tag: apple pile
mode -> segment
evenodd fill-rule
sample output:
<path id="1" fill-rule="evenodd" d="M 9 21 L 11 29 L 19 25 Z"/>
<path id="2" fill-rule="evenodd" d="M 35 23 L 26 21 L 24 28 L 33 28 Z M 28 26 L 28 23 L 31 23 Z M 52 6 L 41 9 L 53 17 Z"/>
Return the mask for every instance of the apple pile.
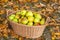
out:
<path id="1" fill-rule="evenodd" d="M 45 18 L 41 16 L 43 15 L 41 15 L 36 12 L 29 11 L 25 10 L 23 10 L 16 12 L 16 13 L 9 16 L 9 19 L 17 23 L 19 23 L 31 26 L 35 25 L 36 26 L 45 24 Z"/>

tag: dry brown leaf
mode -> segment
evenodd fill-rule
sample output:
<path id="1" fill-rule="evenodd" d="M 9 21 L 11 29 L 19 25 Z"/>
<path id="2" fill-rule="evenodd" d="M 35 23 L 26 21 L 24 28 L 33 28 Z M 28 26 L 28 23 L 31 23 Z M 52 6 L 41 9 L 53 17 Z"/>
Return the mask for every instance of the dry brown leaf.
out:
<path id="1" fill-rule="evenodd" d="M 32 2 L 38 2 L 38 0 L 32 0 Z"/>

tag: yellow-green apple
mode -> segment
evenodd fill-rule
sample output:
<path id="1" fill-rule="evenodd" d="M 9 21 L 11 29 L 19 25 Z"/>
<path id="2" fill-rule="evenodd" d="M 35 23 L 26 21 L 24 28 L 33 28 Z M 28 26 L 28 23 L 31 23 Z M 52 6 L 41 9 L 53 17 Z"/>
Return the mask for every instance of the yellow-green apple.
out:
<path id="1" fill-rule="evenodd" d="M 28 24 L 26 25 L 33 26 L 33 22 L 28 22 Z"/>
<path id="2" fill-rule="evenodd" d="M 25 10 L 21 10 L 21 15 L 25 16 L 23 15 L 25 15 L 27 11 Z"/>
<path id="3" fill-rule="evenodd" d="M 9 16 L 9 19 L 12 20 L 14 19 L 15 15 L 13 14 Z"/>
<path id="4" fill-rule="evenodd" d="M 34 17 L 33 16 L 29 16 L 28 19 L 29 22 L 33 22 L 34 21 Z"/>
<path id="5" fill-rule="evenodd" d="M 43 17 L 40 22 L 41 26 L 42 25 L 45 23 L 45 19 Z"/>
<path id="6" fill-rule="evenodd" d="M 28 23 L 28 19 L 25 17 L 21 19 L 21 23 L 23 24 L 27 24 Z"/>
<path id="7" fill-rule="evenodd" d="M 40 21 L 40 19 L 36 18 L 34 19 L 34 23 L 36 23 Z"/>
<path id="8" fill-rule="evenodd" d="M 27 18 L 29 16 L 33 16 L 33 13 L 30 11 L 29 10 L 26 14 Z"/>
<path id="9" fill-rule="evenodd" d="M 34 13 L 34 17 L 39 19 L 43 18 L 42 17 L 40 14 L 36 13 Z"/>
<path id="10" fill-rule="evenodd" d="M 13 21 L 18 23 L 18 19 L 16 18 L 14 18 Z"/>

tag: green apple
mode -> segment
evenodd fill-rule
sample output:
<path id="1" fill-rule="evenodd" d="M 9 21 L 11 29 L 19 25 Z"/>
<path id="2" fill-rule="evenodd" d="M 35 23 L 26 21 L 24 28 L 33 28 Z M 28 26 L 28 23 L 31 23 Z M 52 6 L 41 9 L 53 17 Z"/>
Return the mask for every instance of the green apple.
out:
<path id="1" fill-rule="evenodd" d="M 22 13 L 19 11 L 17 12 L 15 13 L 19 15 Z"/>
<path id="2" fill-rule="evenodd" d="M 27 18 L 29 16 L 33 16 L 33 13 L 30 11 L 29 10 L 26 14 Z"/>
<path id="3" fill-rule="evenodd" d="M 33 16 L 29 16 L 28 19 L 29 22 L 33 22 L 34 21 L 34 17 Z"/>
<path id="4" fill-rule="evenodd" d="M 14 18 L 13 21 L 18 23 L 18 19 Z"/>
<path id="5" fill-rule="evenodd" d="M 35 24 L 36 23 L 40 21 L 40 19 L 36 18 L 34 20 Z"/>
<path id="6" fill-rule="evenodd" d="M 33 26 L 33 22 L 28 22 L 28 24 L 26 25 Z"/>
<path id="7" fill-rule="evenodd" d="M 27 11 L 26 10 L 22 10 L 21 13 L 21 15 L 25 16 L 23 15 L 25 15 Z"/>
<path id="8" fill-rule="evenodd" d="M 15 15 L 13 14 L 9 16 L 9 19 L 12 20 L 14 19 Z"/>
<path id="9" fill-rule="evenodd" d="M 21 21 L 22 24 L 27 24 L 28 22 L 28 20 L 25 16 Z"/>
<path id="10" fill-rule="evenodd" d="M 43 18 L 42 17 L 40 14 L 36 13 L 34 13 L 34 17 L 39 19 Z"/>
<path id="11" fill-rule="evenodd" d="M 15 17 L 15 14 L 10 15 L 14 17 Z"/>
<path id="12" fill-rule="evenodd" d="M 45 23 L 45 19 L 43 17 L 40 22 L 41 26 L 42 25 Z"/>
<path id="13" fill-rule="evenodd" d="M 15 18 L 11 16 L 10 17 L 9 15 L 9 19 L 12 20 Z"/>

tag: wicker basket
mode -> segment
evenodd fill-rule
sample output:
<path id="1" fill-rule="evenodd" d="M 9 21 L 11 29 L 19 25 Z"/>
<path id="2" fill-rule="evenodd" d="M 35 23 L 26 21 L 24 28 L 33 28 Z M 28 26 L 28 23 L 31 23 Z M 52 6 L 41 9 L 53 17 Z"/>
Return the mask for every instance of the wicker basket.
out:
<path id="1" fill-rule="evenodd" d="M 49 17 L 47 17 L 46 22 L 44 25 L 38 26 L 30 26 L 22 24 L 19 24 L 12 21 L 8 19 L 9 22 L 13 29 L 15 33 L 23 37 L 32 38 L 36 38 L 40 37 L 43 33 L 44 30 L 48 23 L 49 19 Z M 8 11 L 7 16 L 11 15 L 11 12 L 13 15 L 13 11 L 8 12 L 10 11 Z M 15 12 L 14 11 L 14 13 L 15 13 Z"/>

